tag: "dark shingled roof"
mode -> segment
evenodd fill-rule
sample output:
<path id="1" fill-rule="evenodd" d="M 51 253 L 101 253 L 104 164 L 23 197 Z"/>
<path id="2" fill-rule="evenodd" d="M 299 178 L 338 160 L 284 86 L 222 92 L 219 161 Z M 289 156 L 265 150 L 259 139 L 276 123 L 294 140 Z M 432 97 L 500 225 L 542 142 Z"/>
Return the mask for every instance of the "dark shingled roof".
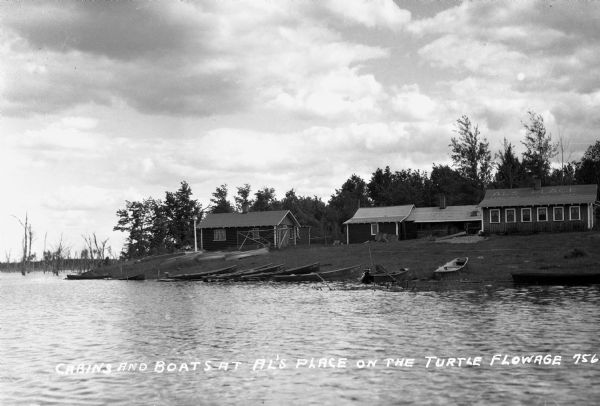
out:
<path id="1" fill-rule="evenodd" d="M 594 184 L 592 185 L 583 185 L 555 186 L 543 187 L 537 190 L 533 188 L 501 189 L 490 189 L 486 191 L 484 199 L 479 204 L 480 207 L 501 207 L 570 204 L 595 203 L 597 196 L 598 186 Z"/>
<path id="2" fill-rule="evenodd" d="M 240 227 L 271 226 L 279 225 L 288 214 L 294 224 L 299 227 L 300 225 L 296 219 L 289 210 L 280 210 L 278 211 L 270 211 L 239 213 L 210 213 L 199 223 L 198 228 L 217 228 Z"/>
<path id="3" fill-rule="evenodd" d="M 369 223 L 380 222 L 401 222 L 407 218 L 415 205 L 404 205 L 402 206 L 374 207 L 368 208 L 359 208 L 352 218 L 343 223 L 345 224 Z"/>

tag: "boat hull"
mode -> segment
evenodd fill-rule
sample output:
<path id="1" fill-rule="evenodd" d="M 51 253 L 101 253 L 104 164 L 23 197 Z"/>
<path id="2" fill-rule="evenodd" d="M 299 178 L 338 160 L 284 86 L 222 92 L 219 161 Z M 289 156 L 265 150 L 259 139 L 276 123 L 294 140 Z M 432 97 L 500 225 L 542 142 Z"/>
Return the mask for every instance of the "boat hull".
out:
<path id="1" fill-rule="evenodd" d="M 468 257 L 459 257 L 461 258 L 456 258 L 441 266 L 435 270 L 433 274 L 435 279 L 442 279 L 456 277 L 461 270 L 465 268 L 468 262 Z"/>
<path id="2" fill-rule="evenodd" d="M 129 280 L 138 281 L 145 280 L 145 274 L 141 274 L 134 275 L 129 277 L 119 278 L 119 280 Z"/>
<path id="3" fill-rule="evenodd" d="M 405 270 L 405 271 L 393 273 L 383 274 L 372 274 L 373 279 L 373 283 L 397 282 L 404 279 L 408 274 L 408 270 Z"/>
<path id="4" fill-rule="evenodd" d="M 295 275 L 274 275 L 272 279 L 279 282 L 321 282 L 324 280 L 328 282 L 356 280 L 363 273 L 359 266 L 354 266 L 336 270 L 314 273 Z"/>
<path id="5" fill-rule="evenodd" d="M 320 267 L 320 263 L 316 263 L 308 265 L 289 269 L 277 270 L 278 271 L 268 273 L 268 272 L 250 275 L 245 275 L 241 277 L 241 280 L 254 280 L 252 281 L 261 280 L 267 280 L 277 275 L 301 275 L 313 273 L 318 272 Z"/>
<path id="6" fill-rule="evenodd" d="M 515 273 L 511 274 L 515 284 L 526 285 L 581 285 L 600 284 L 600 273 L 585 273 L 581 274 L 573 273 L 551 273 L 534 272 L 530 273 Z"/>
<path id="7" fill-rule="evenodd" d="M 66 279 L 71 280 L 92 280 L 107 279 L 111 277 L 108 275 L 92 274 L 86 273 L 82 273 L 84 274 L 70 274 L 66 275 Z"/>
<path id="8" fill-rule="evenodd" d="M 171 276 L 172 279 L 183 280 L 202 280 L 210 276 L 228 273 L 232 272 L 238 266 L 236 265 L 226 267 L 214 270 L 210 270 L 197 273 L 189 274 L 175 275 Z"/>

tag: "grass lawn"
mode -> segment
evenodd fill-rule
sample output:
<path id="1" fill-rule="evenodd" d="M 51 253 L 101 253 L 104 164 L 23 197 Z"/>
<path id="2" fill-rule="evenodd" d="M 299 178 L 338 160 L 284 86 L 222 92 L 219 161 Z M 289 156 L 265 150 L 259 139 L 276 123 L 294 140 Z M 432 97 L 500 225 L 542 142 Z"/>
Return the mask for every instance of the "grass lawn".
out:
<path id="1" fill-rule="evenodd" d="M 462 283 L 467 282 L 496 285 L 512 284 L 510 273 L 519 271 L 578 272 L 600 272 L 600 232 L 575 232 L 571 233 L 549 233 L 529 235 L 493 235 L 486 238 L 471 236 L 435 241 L 425 239 L 332 246 L 300 246 L 271 251 L 268 255 L 252 257 L 231 261 L 220 259 L 203 262 L 200 266 L 194 261 L 181 263 L 177 269 L 167 268 L 163 261 L 149 261 L 126 267 L 111 266 L 110 272 L 118 278 L 125 268 L 130 276 L 142 270 L 150 280 L 167 271 L 171 275 L 200 272 L 237 264 L 239 269 L 249 268 L 268 263 L 283 264 L 289 268 L 319 261 L 322 272 L 353 265 L 369 267 L 373 264 L 383 265 L 389 273 L 402 268 L 409 268 L 413 288 L 427 288 L 433 285 L 440 286 L 430 280 L 435 269 L 456 257 L 469 257 L 467 268 L 459 274 Z M 580 255 L 569 258 L 575 249 Z"/>

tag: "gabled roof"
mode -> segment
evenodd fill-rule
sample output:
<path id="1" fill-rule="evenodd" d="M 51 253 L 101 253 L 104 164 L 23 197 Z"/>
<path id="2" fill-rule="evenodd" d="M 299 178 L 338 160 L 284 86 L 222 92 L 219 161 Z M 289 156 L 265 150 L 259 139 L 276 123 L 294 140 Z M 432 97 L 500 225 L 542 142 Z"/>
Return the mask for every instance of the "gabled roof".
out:
<path id="1" fill-rule="evenodd" d="M 345 224 L 371 223 L 378 222 L 403 222 L 409 215 L 414 206 L 415 205 L 404 205 L 402 206 L 372 207 L 370 208 L 359 208 L 352 218 L 343 223 Z"/>
<path id="2" fill-rule="evenodd" d="M 442 210 L 440 207 L 428 207 L 414 208 L 409 217 L 405 220 L 417 223 L 446 222 L 481 221 L 482 217 L 477 205 L 463 205 L 461 206 L 448 206 Z"/>
<path id="3" fill-rule="evenodd" d="M 240 227 L 273 226 L 279 225 L 283 221 L 286 216 L 288 216 L 296 226 L 300 227 L 300 224 L 289 210 L 280 210 L 278 211 L 268 211 L 241 213 L 213 213 L 207 214 L 205 218 L 199 223 L 198 228 L 217 228 Z"/>
<path id="4" fill-rule="evenodd" d="M 551 186 L 538 189 L 530 188 L 504 189 L 490 189 L 486 191 L 484 199 L 479 204 L 480 207 L 496 207 L 521 206 L 568 204 L 593 203 L 596 201 L 598 186 L 594 184 L 590 185 Z"/>

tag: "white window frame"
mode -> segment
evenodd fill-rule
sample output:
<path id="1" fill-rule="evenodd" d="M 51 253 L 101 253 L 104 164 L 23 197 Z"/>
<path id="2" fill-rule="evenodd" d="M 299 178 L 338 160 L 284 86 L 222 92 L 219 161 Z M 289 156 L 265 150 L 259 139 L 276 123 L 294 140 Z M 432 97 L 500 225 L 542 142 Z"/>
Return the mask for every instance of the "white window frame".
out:
<path id="1" fill-rule="evenodd" d="M 564 211 L 564 207 L 562 206 L 554 206 L 553 209 L 553 221 L 557 222 L 558 221 L 563 221 L 565 220 Z M 556 214 L 556 210 L 559 209 L 561 210 L 561 219 L 557 219 Z"/>
<path id="2" fill-rule="evenodd" d="M 508 223 L 516 223 L 516 209 L 514 208 L 507 208 L 509 209 L 505 209 L 505 222 Z M 508 212 L 511 211 L 513 212 L 513 221 L 509 221 L 508 216 Z"/>
<path id="3" fill-rule="evenodd" d="M 572 221 L 580 221 L 581 219 L 581 207 L 578 205 L 574 206 L 570 206 L 569 209 L 569 220 Z M 572 211 L 570 211 L 574 208 L 577 208 L 578 216 L 578 218 L 572 218 Z"/>
<path id="4" fill-rule="evenodd" d="M 370 223 L 370 227 L 371 235 L 373 236 L 378 234 L 379 232 L 379 223 Z M 373 232 L 374 228 L 375 225 L 375 233 Z"/>
<path id="5" fill-rule="evenodd" d="M 501 221 L 501 213 L 500 209 L 490 209 L 489 216 L 490 216 L 489 221 L 490 219 L 490 224 L 499 224 Z M 498 221 L 492 221 L 492 214 L 493 212 L 497 212 L 498 214 Z"/>
<path id="6" fill-rule="evenodd" d="M 532 222 L 532 208 L 528 207 L 529 208 L 521 208 L 521 222 Z M 529 220 L 524 220 L 524 215 L 523 215 L 525 211 L 528 211 L 529 213 Z"/>
<path id="7" fill-rule="evenodd" d="M 221 229 L 214 229 L 213 232 L 213 241 L 226 241 L 226 230 L 223 228 L 219 228 Z M 222 238 L 221 236 L 222 234 Z"/>
<path id="8" fill-rule="evenodd" d="M 546 206 L 542 207 L 537 207 L 536 214 L 537 223 L 538 222 L 547 222 L 548 220 L 548 207 Z M 546 217 L 545 220 L 540 220 L 540 213 L 541 209 L 544 209 L 546 213 Z"/>

